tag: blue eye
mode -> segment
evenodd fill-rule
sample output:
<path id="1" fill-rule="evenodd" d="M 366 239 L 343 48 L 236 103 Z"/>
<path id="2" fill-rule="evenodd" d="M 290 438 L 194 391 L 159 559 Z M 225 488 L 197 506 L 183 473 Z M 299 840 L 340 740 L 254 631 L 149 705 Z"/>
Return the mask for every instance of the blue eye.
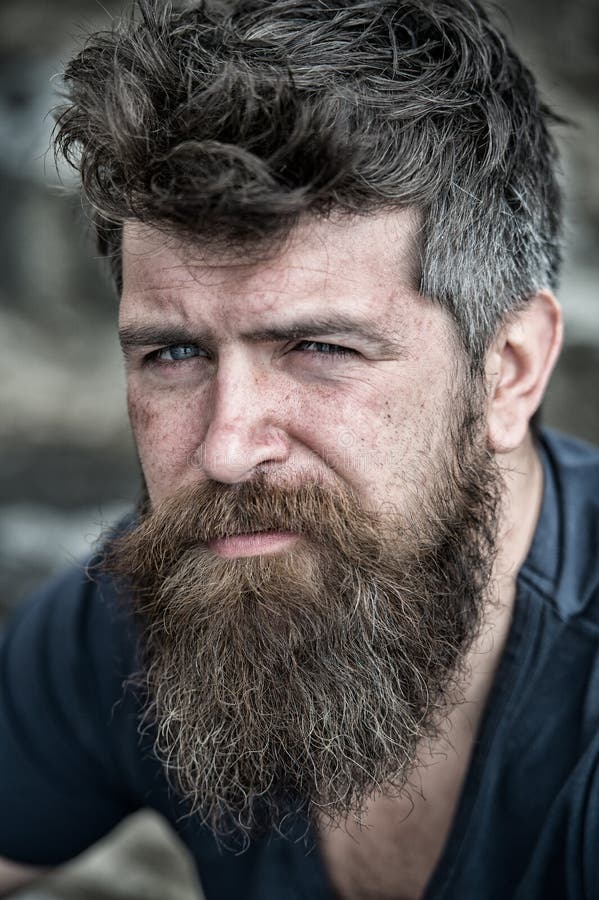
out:
<path id="1" fill-rule="evenodd" d="M 357 355 L 357 351 L 338 345 L 331 343 L 312 340 L 302 340 L 292 349 L 324 355 L 342 357 Z"/>
<path id="2" fill-rule="evenodd" d="M 155 352 L 154 358 L 164 362 L 179 362 L 198 357 L 201 353 L 200 348 L 196 345 L 173 345 L 162 349 Z"/>

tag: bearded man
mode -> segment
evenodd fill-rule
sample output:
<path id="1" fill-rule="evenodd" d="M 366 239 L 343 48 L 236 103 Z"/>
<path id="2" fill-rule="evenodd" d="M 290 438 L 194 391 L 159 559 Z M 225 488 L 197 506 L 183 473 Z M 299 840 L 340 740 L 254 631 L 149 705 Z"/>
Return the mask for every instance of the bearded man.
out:
<path id="1" fill-rule="evenodd" d="M 596 537 L 599 454 L 538 427 L 534 420 L 561 343 L 561 313 L 554 295 L 560 255 L 560 207 L 549 111 L 540 101 L 531 75 L 476 0 L 241 0 L 171 5 L 140 0 L 138 13 L 108 33 L 94 35 L 65 71 L 66 101 L 57 120 L 56 148 L 76 167 L 120 296 L 120 333 L 127 369 L 129 410 L 143 474 L 143 496 L 135 513 L 115 529 L 92 562 L 48 587 L 15 621 L 4 645 L 0 741 L 4 877 L 29 878 L 32 866 L 54 866 L 91 845 L 131 811 L 150 805 L 170 820 L 195 857 L 207 899 L 485 900 L 591 898 L 597 890 L 598 633 Z"/>

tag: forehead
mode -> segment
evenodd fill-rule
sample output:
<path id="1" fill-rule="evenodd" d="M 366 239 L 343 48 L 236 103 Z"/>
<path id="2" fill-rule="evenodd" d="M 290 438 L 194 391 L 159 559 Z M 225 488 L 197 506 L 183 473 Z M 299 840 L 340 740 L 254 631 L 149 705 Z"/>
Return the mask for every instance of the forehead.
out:
<path id="1" fill-rule="evenodd" d="M 237 321 L 252 324 L 252 319 L 277 318 L 291 313 L 358 312 L 375 320 L 386 320 L 391 328 L 402 312 L 417 316 L 420 308 L 430 310 L 431 304 L 419 296 L 417 289 L 417 218 L 409 211 L 334 221 L 305 220 L 293 230 L 284 244 L 271 253 L 216 252 L 198 242 L 178 240 L 150 227 L 131 222 L 126 223 L 123 235 L 123 291 L 121 305 L 121 319 L 145 314 L 170 319 L 219 318 L 223 324 L 231 325 Z"/>

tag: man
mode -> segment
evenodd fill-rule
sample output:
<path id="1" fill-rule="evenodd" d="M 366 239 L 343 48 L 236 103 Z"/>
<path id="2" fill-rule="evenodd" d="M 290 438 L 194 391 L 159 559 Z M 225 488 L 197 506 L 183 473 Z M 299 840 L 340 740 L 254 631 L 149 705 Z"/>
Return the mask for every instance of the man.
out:
<path id="1" fill-rule="evenodd" d="M 127 368 L 129 409 L 144 478 L 140 508 L 109 537 L 95 560 L 47 588 L 17 619 L 5 641 L 2 674 L 0 850 L 16 878 L 32 875 L 27 866 L 53 866 L 81 852 L 139 806 L 153 806 L 170 820 L 194 854 L 207 898 L 589 898 L 597 895 L 598 632 L 596 539 L 599 456 L 591 449 L 531 426 L 561 344 L 561 312 L 553 294 L 559 265 L 560 206 L 549 120 L 530 74 L 473 0 L 358 0 L 340 5 L 324 0 L 189 3 L 182 9 L 140 1 L 139 16 L 109 34 L 95 35 L 66 71 L 67 102 L 58 118 L 57 147 L 77 168 L 120 294 L 120 332 Z"/>

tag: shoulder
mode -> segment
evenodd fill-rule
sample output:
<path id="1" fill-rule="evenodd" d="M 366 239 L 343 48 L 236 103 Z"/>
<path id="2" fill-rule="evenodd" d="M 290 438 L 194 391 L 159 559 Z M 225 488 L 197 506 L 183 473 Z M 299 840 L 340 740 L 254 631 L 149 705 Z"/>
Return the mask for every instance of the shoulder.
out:
<path id="1" fill-rule="evenodd" d="M 25 601 L 9 623 L 4 638 L 4 653 L 8 654 L 13 664 L 25 668 L 31 664 L 32 658 L 49 660 L 60 670 L 77 665 L 77 658 L 100 671 L 112 672 L 120 677 L 127 675 L 134 664 L 135 646 L 134 626 L 126 598 L 120 595 L 111 581 L 99 571 L 97 557 L 67 569 L 43 586 Z"/>
<path id="2" fill-rule="evenodd" d="M 551 591 L 561 618 L 582 620 L 597 626 L 599 635 L 599 448 L 580 440 L 549 430 L 543 430 L 541 437 L 541 450 L 545 472 L 545 496 L 532 556 L 542 544 L 543 567 L 551 576 Z"/>
<path id="3" fill-rule="evenodd" d="M 590 478 L 597 492 L 599 493 L 599 447 L 581 439 L 565 434 L 553 429 L 542 429 L 540 437 L 541 442 L 547 450 L 551 460 L 560 476 L 563 483 L 570 485 L 573 489 L 583 479 Z"/>
<path id="4" fill-rule="evenodd" d="M 101 745 L 100 737 L 108 722 L 113 722 L 120 711 L 131 707 L 131 697 L 126 697 L 126 685 L 136 667 L 136 637 L 126 598 L 120 595 L 110 580 L 99 572 L 97 557 L 73 566 L 50 581 L 24 602 L 7 626 L 0 645 L 0 692 L 5 711 L 13 710 L 15 726 L 23 729 L 23 740 L 34 739 L 43 721 L 59 743 L 79 740 L 88 747 Z"/>
<path id="5" fill-rule="evenodd" d="M 5 815 L 0 817 L 0 855 L 19 861 L 43 865 L 64 861 L 84 849 L 112 828 L 125 814 L 138 806 L 144 774 L 139 774 L 138 707 L 126 684 L 134 670 L 136 643 L 128 607 L 109 581 L 98 574 L 95 561 L 73 567 L 50 582 L 24 603 L 7 627 L 0 645 L 0 800 Z"/>

